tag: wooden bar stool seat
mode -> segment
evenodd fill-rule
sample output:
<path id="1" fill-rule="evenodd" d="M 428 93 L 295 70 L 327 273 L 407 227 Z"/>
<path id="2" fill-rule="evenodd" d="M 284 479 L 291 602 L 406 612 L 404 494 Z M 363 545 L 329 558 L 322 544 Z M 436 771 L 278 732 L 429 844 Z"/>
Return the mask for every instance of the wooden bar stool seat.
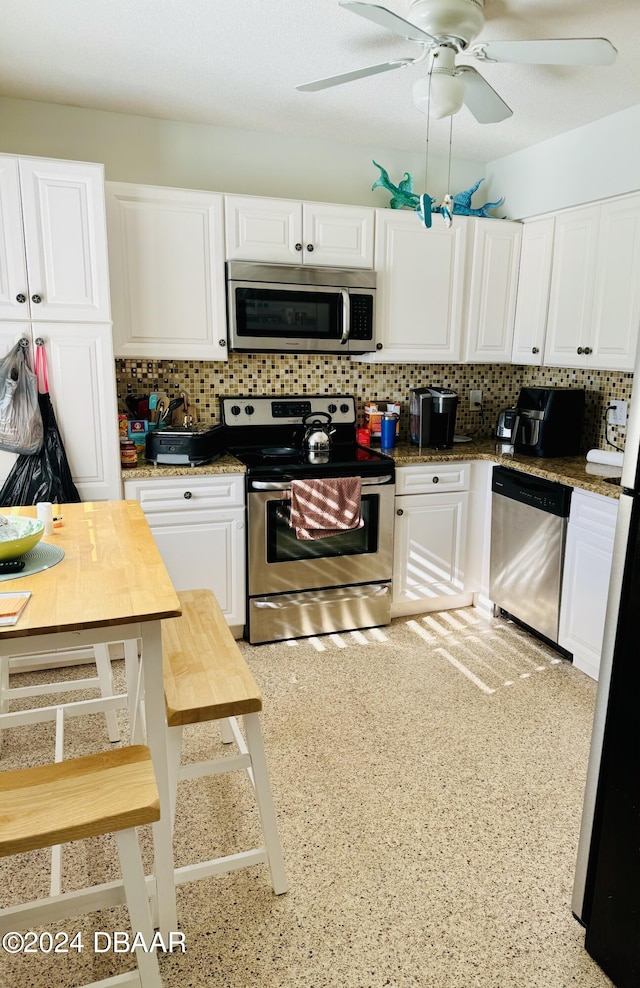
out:
<path id="1" fill-rule="evenodd" d="M 230 631 L 213 593 L 207 589 L 179 592 L 183 616 L 164 621 L 162 626 L 163 668 L 168 736 L 172 824 L 175 820 L 178 780 L 245 770 L 253 787 L 260 817 L 264 846 L 250 850 L 175 869 L 176 884 L 215 874 L 220 874 L 268 861 L 274 893 L 283 894 L 288 888 L 259 719 L 263 704 L 259 688 Z M 219 720 L 223 742 L 235 741 L 239 754 L 233 757 L 222 757 L 180 766 L 183 726 Z M 246 742 L 236 719 L 242 718 Z"/>
<path id="2" fill-rule="evenodd" d="M 133 934 L 141 933 L 146 944 L 151 944 L 154 936 L 146 882 L 135 827 L 156 822 L 160 817 L 158 793 L 149 749 L 143 746 L 132 746 L 38 767 L 0 773 L 0 858 L 110 833 L 116 838 L 124 888 Z M 100 908 L 94 896 L 87 908 L 81 909 L 81 894 L 75 892 L 0 910 L 0 933 L 45 925 Z M 162 988 L 156 952 L 136 948 L 137 971 L 93 983 L 100 986 L 133 984 L 143 988 Z"/>

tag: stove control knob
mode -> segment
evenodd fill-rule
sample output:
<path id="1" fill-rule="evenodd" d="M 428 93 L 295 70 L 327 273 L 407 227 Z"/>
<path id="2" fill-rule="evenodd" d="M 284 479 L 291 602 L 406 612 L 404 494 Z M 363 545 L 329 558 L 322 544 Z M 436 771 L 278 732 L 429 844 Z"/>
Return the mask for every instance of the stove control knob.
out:
<path id="1" fill-rule="evenodd" d="M 341 404 L 340 409 L 341 413 L 346 414 L 348 413 L 349 409 L 349 405 L 345 403 Z"/>
<path id="2" fill-rule="evenodd" d="M 241 409 L 238 405 L 235 405 L 230 408 L 232 415 L 236 416 L 240 414 L 241 413 Z"/>
<path id="3" fill-rule="evenodd" d="M 250 405 L 246 405 L 248 406 L 245 406 L 245 413 L 248 415 L 252 415 L 254 412 L 254 406 Z"/>
<path id="4" fill-rule="evenodd" d="M 332 403 L 327 406 L 328 408 L 328 412 L 332 414 L 333 416 L 337 410 L 337 406 L 333 403 Z"/>

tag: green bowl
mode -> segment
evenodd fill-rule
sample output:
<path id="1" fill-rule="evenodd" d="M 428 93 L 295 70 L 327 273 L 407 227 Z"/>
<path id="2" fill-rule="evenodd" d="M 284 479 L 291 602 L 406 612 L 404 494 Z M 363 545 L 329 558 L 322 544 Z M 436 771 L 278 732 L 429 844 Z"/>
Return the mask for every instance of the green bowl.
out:
<path id="1" fill-rule="evenodd" d="M 2 529 L 6 526 L 0 526 L 0 561 L 16 560 L 35 547 L 42 537 L 44 532 L 44 522 L 32 518 L 5 516 L 8 517 L 10 527 L 15 533 L 15 537 L 8 539 L 2 539 Z"/>

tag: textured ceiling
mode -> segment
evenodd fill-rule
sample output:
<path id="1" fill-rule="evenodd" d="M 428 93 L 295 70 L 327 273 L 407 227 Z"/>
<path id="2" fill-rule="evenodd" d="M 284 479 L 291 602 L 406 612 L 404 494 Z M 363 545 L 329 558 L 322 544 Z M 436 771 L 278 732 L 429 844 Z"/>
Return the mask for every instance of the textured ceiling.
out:
<path id="1" fill-rule="evenodd" d="M 394 58 L 419 55 L 421 48 L 338 6 L 337 0 L 0 0 L 0 95 L 242 129 L 277 132 L 349 143 L 414 150 L 424 147 L 427 119 L 412 105 L 411 86 L 425 68 L 412 66 L 316 93 L 297 93 L 294 85 Z M 509 121 L 480 126 L 465 108 L 453 118 L 454 155 L 487 162 L 640 102 L 640 5 L 634 0 L 486 0 L 484 29 L 477 40 L 606 36 L 619 51 L 614 66 L 592 68 L 483 64 L 468 58 L 514 110 Z M 434 151 L 446 149 L 449 139 L 449 119 L 431 123 L 430 144 Z M 382 0 L 385 6 L 406 18 L 409 0 Z"/>

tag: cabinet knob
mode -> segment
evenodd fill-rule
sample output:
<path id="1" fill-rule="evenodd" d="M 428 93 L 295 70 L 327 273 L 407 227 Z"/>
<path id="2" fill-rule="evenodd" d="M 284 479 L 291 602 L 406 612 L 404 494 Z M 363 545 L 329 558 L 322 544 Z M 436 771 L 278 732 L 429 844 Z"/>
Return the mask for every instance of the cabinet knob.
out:
<path id="1" fill-rule="evenodd" d="M 17 302 L 22 304 L 26 302 L 26 295 L 22 293 L 21 293 L 16 296 L 16 300 Z"/>
<path id="2" fill-rule="evenodd" d="M 31 298 L 32 302 L 37 304 L 41 302 L 42 301 L 42 297 L 38 294 L 34 294 Z"/>
<path id="3" fill-rule="evenodd" d="M 585 347 L 584 350 L 584 354 L 587 355 L 591 354 L 592 350 L 593 349 L 589 347 Z"/>
<path id="4" fill-rule="evenodd" d="M 192 497 L 193 496 L 191 491 L 185 491 L 183 495 L 184 498 L 187 499 L 191 499 Z"/>
<path id="5" fill-rule="evenodd" d="M 532 350 L 532 354 L 536 354 L 539 353 L 539 348 L 537 347 L 533 347 Z"/>
<path id="6" fill-rule="evenodd" d="M 314 245 L 312 244 L 308 244 L 307 243 L 306 248 L 308 252 L 313 252 L 314 250 Z"/>
<path id="7" fill-rule="evenodd" d="M 383 344 L 381 343 L 377 343 L 376 346 L 376 350 L 378 350 L 378 351 L 383 349 Z"/>
<path id="8" fill-rule="evenodd" d="M 432 478 L 432 482 L 435 484 L 439 483 L 439 476 L 435 476 Z"/>
<path id="9" fill-rule="evenodd" d="M 403 513 L 403 509 L 399 508 L 401 509 L 397 509 L 396 513 L 398 516 L 402 516 L 404 512 Z"/>
<path id="10" fill-rule="evenodd" d="M 295 246 L 295 250 L 298 251 L 302 251 L 302 244 L 300 243 L 296 243 Z"/>
<path id="11" fill-rule="evenodd" d="M 220 339 L 219 342 L 219 346 L 222 347 L 226 347 L 227 343 L 226 339 Z"/>

